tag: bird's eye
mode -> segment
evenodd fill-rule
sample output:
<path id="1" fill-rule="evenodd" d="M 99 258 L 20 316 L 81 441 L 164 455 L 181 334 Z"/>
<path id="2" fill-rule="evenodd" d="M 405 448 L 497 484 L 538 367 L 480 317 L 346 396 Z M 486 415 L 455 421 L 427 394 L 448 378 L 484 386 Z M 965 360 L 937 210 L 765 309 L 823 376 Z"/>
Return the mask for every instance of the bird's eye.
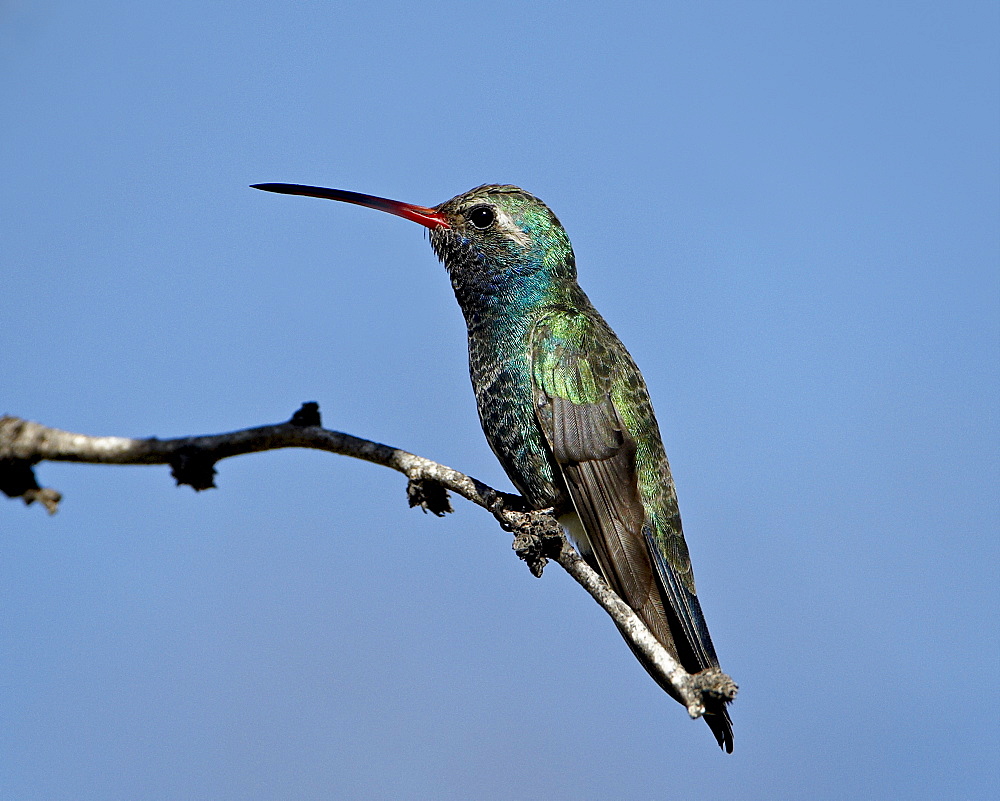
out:
<path id="1" fill-rule="evenodd" d="M 484 205 L 473 208 L 467 215 L 469 220 L 476 229 L 484 230 L 488 228 L 495 222 L 496 216 L 495 212 L 490 206 Z"/>

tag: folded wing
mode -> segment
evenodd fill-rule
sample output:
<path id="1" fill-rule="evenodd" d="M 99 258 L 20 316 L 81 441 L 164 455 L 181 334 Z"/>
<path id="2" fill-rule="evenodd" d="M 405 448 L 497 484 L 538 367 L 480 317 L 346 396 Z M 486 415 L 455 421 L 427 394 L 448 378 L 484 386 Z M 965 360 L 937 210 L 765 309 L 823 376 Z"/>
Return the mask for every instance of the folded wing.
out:
<path id="1" fill-rule="evenodd" d="M 632 607 L 659 641 L 692 673 L 719 665 L 695 591 L 690 562 L 671 486 L 667 508 L 647 509 L 640 486 L 639 452 L 643 436 L 655 436 L 657 452 L 663 453 L 655 423 L 647 430 L 628 424 L 627 403 L 649 403 L 644 388 L 624 380 L 623 370 L 635 370 L 630 358 L 611 331 L 577 311 L 552 311 L 535 325 L 532 342 L 532 373 L 536 416 L 586 533 L 586 541 L 578 543 L 584 555 L 622 599 Z M 722 747 L 732 751 L 732 728 L 725 708 L 705 716 Z M 662 480 L 670 484 L 669 472 Z"/>

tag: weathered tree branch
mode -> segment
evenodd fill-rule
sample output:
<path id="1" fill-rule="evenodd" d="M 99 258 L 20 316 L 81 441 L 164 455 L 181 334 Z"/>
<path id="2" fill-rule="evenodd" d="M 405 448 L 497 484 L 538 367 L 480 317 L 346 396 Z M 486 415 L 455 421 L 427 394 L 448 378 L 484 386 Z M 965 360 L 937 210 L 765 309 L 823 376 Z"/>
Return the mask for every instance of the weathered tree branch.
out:
<path id="1" fill-rule="evenodd" d="M 733 680 L 716 668 L 689 675 L 653 636 L 631 608 L 620 599 L 568 542 L 550 510 L 530 510 L 523 498 L 494 489 L 473 478 L 438 463 L 393 447 L 322 428 L 317 404 L 307 402 L 288 422 L 214 435 L 185 437 L 165 440 L 90 436 L 63 431 L 11 416 L 0 417 L 0 490 L 11 497 L 21 497 L 27 505 L 37 501 L 54 514 L 62 497 L 58 491 L 39 486 L 32 467 L 41 461 L 55 461 L 127 465 L 169 464 L 177 483 L 202 490 L 214 487 L 215 464 L 222 459 L 244 454 L 289 447 L 311 448 L 349 456 L 394 469 L 407 477 L 409 503 L 440 516 L 452 510 L 447 493 L 448 489 L 492 513 L 504 530 L 514 533 L 514 549 L 536 576 L 540 576 L 548 558 L 556 561 L 606 610 L 632 645 L 662 674 L 684 702 L 692 719 L 705 713 L 705 698 L 732 700 L 738 690 Z"/>

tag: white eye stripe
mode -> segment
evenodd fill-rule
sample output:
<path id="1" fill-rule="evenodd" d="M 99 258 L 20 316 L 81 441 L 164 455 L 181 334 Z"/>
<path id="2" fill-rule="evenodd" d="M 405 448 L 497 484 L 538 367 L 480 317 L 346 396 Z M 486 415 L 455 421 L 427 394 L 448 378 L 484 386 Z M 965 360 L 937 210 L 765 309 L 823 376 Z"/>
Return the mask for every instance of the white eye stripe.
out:
<path id="1" fill-rule="evenodd" d="M 497 217 L 497 226 L 504 234 L 509 239 L 524 248 L 529 248 L 531 245 L 531 239 L 504 210 L 494 207 Z"/>
<path id="2" fill-rule="evenodd" d="M 502 207 L 489 203 L 480 202 L 462 212 L 471 230 L 484 233 L 491 230 L 496 231 L 522 248 L 527 249 L 531 247 L 531 238 Z"/>

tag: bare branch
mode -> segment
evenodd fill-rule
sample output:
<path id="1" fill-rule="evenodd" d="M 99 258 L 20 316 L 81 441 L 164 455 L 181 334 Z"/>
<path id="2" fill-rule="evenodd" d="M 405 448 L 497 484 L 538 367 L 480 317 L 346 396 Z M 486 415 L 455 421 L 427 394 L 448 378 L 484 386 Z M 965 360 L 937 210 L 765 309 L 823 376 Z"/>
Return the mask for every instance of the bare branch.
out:
<path id="1" fill-rule="evenodd" d="M 691 676 L 653 636 L 632 609 L 620 599 L 568 542 L 550 510 L 531 510 L 523 498 L 500 491 L 448 467 L 397 448 L 322 428 L 317 404 L 307 403 L 287 422 L 226 433 L 161 440 L 90 436 L 59 430 L 16 417 L 0 416 L 0 490 L 11 497 L 22 497 L 27 505 L 37 500 L 54 514 L 61 496 L 56 490 L 39 487 L 32 468 L 41 461 L 54 461 L 126 465 L 170 465 L 176 482 L 201 490 L 214 487 L 215 464 L 222 459 L 249 453 L 292 447 L 318 449 L 367 461 L 396 470 L 407 477 L 409 504 L 440 515 L 452 510 L 446 492 L 450 490 L 492 513 L 504 530 L 515 533 L 514 549 L 537 577 L 549 558 L 556 560 L 605 609 L 628 640 L 676 691 L 693 719 L 705 713 L 705 698 L 733 700 L 737 687 L 728 676 L 715 668 Z"/>

